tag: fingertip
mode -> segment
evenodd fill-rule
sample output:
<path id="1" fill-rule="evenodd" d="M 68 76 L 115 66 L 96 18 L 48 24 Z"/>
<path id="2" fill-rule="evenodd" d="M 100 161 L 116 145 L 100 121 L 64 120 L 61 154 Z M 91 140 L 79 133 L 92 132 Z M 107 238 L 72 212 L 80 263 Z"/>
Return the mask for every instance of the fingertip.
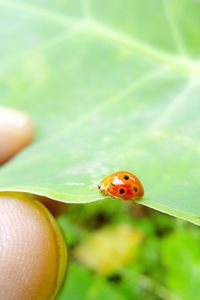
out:
<path id="1" fill-rule="evenodd" d="M 32 122 L 30 118 L 27 114 L 8 108 L 0 106 L 0 164 L 4 163 L 9 159 L 13 157 L 14 155 L 32 142 L 34 134 L 34 127 Z"/>
<path id="2" fill-rule="evenodd" d="M 37 201 L 28 199 L 28 196 L 11 195 L 7 194 L 0 197 L 0 267 L 0 288 L 2 299 L 28 300 L 29 299 L 44 299 L 42 300 L 52 299 L 60 287 L 65 271 L 67 258 L 66 247 L 60 230 L 54 219 L 45 207 Z"/>

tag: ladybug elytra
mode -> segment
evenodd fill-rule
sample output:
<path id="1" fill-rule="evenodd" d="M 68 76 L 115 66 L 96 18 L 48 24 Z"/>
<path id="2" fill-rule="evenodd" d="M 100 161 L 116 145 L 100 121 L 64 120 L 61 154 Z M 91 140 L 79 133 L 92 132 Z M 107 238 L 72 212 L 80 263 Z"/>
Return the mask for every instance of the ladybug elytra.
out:
<path id="1" fill-rule="evenodd" d="M 139 179 L 133 174 L 129 172 L 125 171 L 121 171 L 114 173 L 105 177 L 100 183 L 98 187 L 100 191 L 103 195 L 108 195 L 114 198 L 120 198 L 124 200 L 137 200 L 143 196 L 144 195 L 144 191 L 143 186 Z"/>

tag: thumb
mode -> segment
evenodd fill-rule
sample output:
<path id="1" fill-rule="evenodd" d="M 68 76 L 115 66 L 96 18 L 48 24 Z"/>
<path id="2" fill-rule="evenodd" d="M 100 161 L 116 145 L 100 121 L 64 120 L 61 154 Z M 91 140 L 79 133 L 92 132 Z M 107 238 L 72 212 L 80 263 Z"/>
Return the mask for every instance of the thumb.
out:
<path id="1" fill-rule="evenodd" d="M 0 283 L 0 299 L 14 300 L 29 300 L 33 299 L 42 300 L 53 299 L 61 284 L 64 274 L 67 260 L 65 243 L 61 233 L 54 219 L 46 208 L 38 201 L 29 199 L 28 195 L 24 195 L 9 193 L 1 193 L 0 196 Z"/>

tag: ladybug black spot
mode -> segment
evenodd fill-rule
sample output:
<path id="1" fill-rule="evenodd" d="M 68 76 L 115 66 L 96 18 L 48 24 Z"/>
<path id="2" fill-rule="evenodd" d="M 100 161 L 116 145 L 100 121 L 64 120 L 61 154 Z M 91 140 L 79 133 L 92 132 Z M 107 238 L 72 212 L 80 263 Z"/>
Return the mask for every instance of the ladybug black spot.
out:
<path id="1" fill-rule="evenodd" d="M 100 185 L 98 185 L 98 189 L 100 189 Z"/>
<path id="2" fill-rule="evenodd" d="M 133 187 L 133 189 L 136 193 L 138 190 L 138 188 L 137 187 Z"/>
<path id="3" fill-rule="evenodd" d="M 129 176 L 128 175 L 124 175 L 124 179 L 127 180 L 129 179 Z"/>
<path id="4" fill-rule="evenodd" d="M 125 191 L 122 187 L 119 192 L 121 193 L 119 194 L 124 194 L 125 192 Z"/>

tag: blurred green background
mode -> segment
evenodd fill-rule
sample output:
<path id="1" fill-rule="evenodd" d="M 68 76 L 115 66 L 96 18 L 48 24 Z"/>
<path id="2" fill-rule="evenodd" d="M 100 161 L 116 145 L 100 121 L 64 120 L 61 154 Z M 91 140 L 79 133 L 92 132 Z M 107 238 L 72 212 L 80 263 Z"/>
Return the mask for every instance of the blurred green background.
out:
<path id="1" fill-rule="evenodd" d="M 84 300 L 147 300 L 187 300 L 200 299 L 200 236 L 198 227 L 184 220 L 200 225 L 200 143 L 199 97 L 200 93 L 200 1 L 194 0 L 46 0 L 0 0 L 0 104 L 27 112 L 32 118 L 36 128 L 36 136 L 33 144 L 0 169 L 0 191 L 18 191 L 29 192 L 72 204 L 65 215 L 58 220 L 62 228 L 70 250 L 70 260 L 67 279 L 57 299 Z M 97 184 L 105 175 L 123 169 L 134 172 L 144 184 L 145 196 L 139 205 L 105 198 L 98 193 Z"/>
<path id="2" fill-rule="evenodd" d="M 144 300 L 148 299 L 157 300 L 173 300 L 178 299 L 183 300 L 199 299 L 200 291 L 200 236 L 199 227 L 157 212 L 139 205 L 128 204 L 119 200 L 106 201 L 88 204 L 70 206 L 66 214 L 59 218 L 59 222 L 62 228 L 68 244 L 70 256 L 68 272 L 62 290 L 58 296 L 58 300 L 68 299 L 73 300 L 99 300 L 103 299 L 114 300 Z"/>

